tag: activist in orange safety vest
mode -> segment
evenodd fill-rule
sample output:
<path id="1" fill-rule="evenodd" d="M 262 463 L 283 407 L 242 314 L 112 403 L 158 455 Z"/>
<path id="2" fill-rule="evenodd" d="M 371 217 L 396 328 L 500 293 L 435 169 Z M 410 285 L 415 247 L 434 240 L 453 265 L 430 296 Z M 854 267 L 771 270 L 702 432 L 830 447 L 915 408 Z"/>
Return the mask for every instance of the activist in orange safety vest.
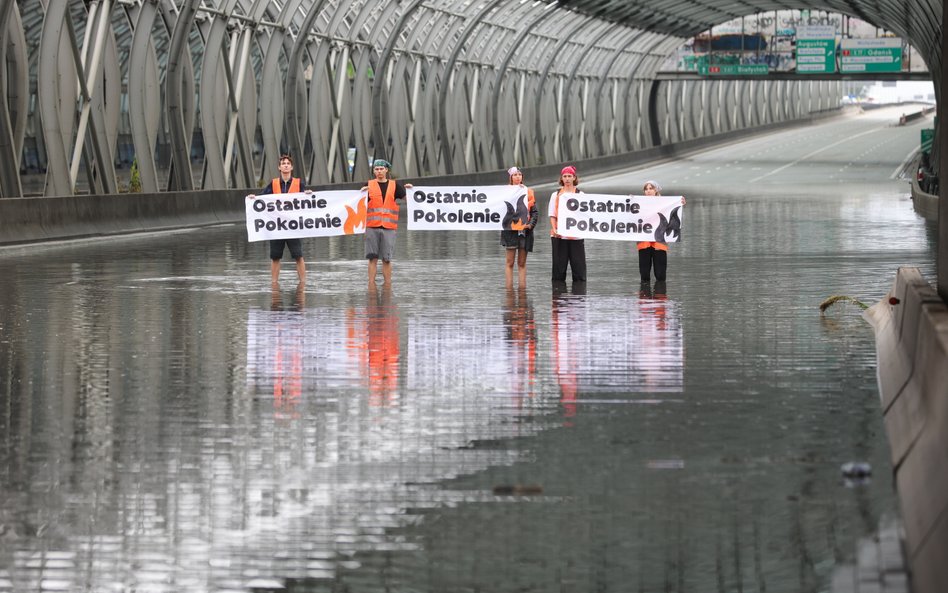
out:
<path id="1" fill-rule="evenodd" d="M 271 239 L 269 243 L 270 247 L 271 271 L 271 284 L 278 284 L 282 256 L 285 250 L 289 249 L 291 257 L 295 260 L 298 277 L 301 284 L 305 283 L 306 270 L 302 250 L 302 240 L 297 238 L 289 239 Z M 303 182 L 300 178 L 292 177 L 293 161 L 289 155 L 281 155 L 279 163 L 280 177 L 274 179 L 258 191 L 256 195 L 262 195 L 286 193 L 308 193 Z M 256 197 L 252 194 L 245 197 L 249 199 Z"/>
<path id="2" fill-rule="evenodd" d="M 504 228 L 501 232 L 501 244 L 506 248 L 506 262 L 505 275 L 506 285 L 508 289 L 512 287 L 514 261 L 518 266 L 518 279 L 520 288 L 526 287 L 526 265 L 527 253 L 533 251 L 534 237 L 533 231 L 538 221 L 538 211 L 535 204 L 535 198 L 533 190 L 523 185 L 523 172 L 515 166 L 508 169 L 509 184 L 521 186 L 525 191 L 526 204 L 518 200 L 516 212 L 508 205 L 508 214 L 504 221 Z"/>
<path id="3" fill-rule="evenodd" d="M 574 282 L 586 282 L 586 262 L 584 240 L 573 237 L 562 236 L 556 233 L 558 202 L 558 198 L 561 194 L 570 193 L 581 193 L 578 187 L 578 179 L 576 168 L 572 166 L 566 166 L 561 171 L 559 182 L 560 189 L 551 195 L 549 207 L 549 216 L 551 224 L 552 264 L 552 282 L 565 282 L 568 266 L 572 271 L 572 278 Z"/>
<path id="4" fill-rule="evenodd" d="M 654 265 L 656 282 L 664 282 L 666 278 L 668 245 L 663 242 L 651 241 L 637 242 L 640 274 L 642 284 L 650 284 L 651 276 L 651 269 Z M 654 180 L 645 181 L 643 191 L 645 196 L 661 196 L 661 186 Z M 686 200 L 682 196 L 681 204 L 685 204 Z"/>
<path id="5" fill-rule="evenodd" d="M 368 270 L 369 284 L 375 284 L 378 258 L 383 260 L 382 270 L 384 282 L 388 285 L 391 281 L 391 263 L 394 253 L 399 207 L 396 201 L 405 199 L 407 188 L 413 187 L 409 184 L 404 185 L 388 178 L 391 164 L 383 159 L 376 159 L 373 164 L 374 179 L 370 180 L 363 189 L 368 194 L 365 240 L 365 257 L 369 260 Z"/>

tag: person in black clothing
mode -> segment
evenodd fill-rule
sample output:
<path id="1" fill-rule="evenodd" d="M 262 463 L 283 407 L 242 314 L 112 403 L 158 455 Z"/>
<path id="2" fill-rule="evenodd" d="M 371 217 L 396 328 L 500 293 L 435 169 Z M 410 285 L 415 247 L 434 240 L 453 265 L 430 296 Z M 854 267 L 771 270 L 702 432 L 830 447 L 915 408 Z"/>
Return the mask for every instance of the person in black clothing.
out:
<path id="1" fill-rule="evenodd" d="M 291 257 L 296 261 L 296 268 L 300 284 L 305 283 L 306 270 L 302 250 L 302 242 L 300 238 L 293 238 L 289 239 L 270 239 L 271 283 L 274 285 L 278 284 L 281 262 L 284 252 L 288 247 Z M 280 177 L 274 179 L 258 191 L 256 195 L 262 195 L 282 193 L 313 193 L 306 190 L 302 179 L 292 177 L 293 161 L 289 155 L 281 155 L 279 163 Z M 256 196 L 252 194 L 246 197 L 250 199 Z"/>

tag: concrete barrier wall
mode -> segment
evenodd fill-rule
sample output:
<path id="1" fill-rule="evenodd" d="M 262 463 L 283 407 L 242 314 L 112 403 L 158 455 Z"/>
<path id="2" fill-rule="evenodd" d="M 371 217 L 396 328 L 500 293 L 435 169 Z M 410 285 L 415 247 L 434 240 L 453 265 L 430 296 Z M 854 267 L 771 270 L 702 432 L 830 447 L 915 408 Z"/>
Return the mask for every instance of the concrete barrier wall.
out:
<path id="1" fill-rule="evenodd" d="M 913 202 L 913 207 L 917 214 L 929 221 L 937 223 L 938 219 L 939 197 L 940 196 L 926 193 L 919 187 L 916 173 L 918 170 L 918 159 L 916 159 L 913 164 L 910 170 L 912 176 L 911 189 L 911 194 Z"/>
<path id="2" fill-rule="evenodd" d="M 948 306 L 922 276 L 917 268 L 900 268 L 890 294 L 864 313 L 876 332 L 880 394 L 905 532 L 905 553 L 911 570 L 913 593 L 943 593 L 948 591 L 948 564 L 944 561 L 948 553 Z"/>
<path id="3" fill-rule="evenodd" d="M 124 194 L 54 197 L 14 198 L 0 199 L 0 244 L 15 244 L 194 227 L 240 221 L 244 217 L 243 195 L 247 192 L 236 192 L 232 190 L 211 190 L 213 191 L 169 192 L 154 194 Z"/>
<path id="4" fill-rule="evenodd" d="M 11 245 L 49 241 L 167 230 L 242 222 L 244 218 L 244 198 L 248 191 L 231 189 L 158 193 L 16 198 L 0 199 L 0 245 Z M 834 109 L 799 120 L 746 129 L 608 157 L 575 162 L 582 176 L 625 168 L 661 159 L 669 158 L 762 133 L 811 123 L 844 113 L 845 109 Z M 502 170 L 478 173 L 423 178 L 424 185 L 503 184 L 506 179 Z M 556 182 L 562 163 L 525 169 L 525 177 L 532 186 Z M 311 187 L 316 190 L 360 188 L 361 183 Z M 405 179 L 420 185 L 422 180 Z"/>

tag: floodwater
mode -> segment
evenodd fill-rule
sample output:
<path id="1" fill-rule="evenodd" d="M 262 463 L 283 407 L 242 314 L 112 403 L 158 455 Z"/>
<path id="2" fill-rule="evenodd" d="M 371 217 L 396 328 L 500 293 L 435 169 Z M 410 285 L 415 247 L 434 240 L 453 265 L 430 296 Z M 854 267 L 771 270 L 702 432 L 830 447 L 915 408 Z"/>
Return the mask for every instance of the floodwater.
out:
<path id="1" fill-rule="evenodd" d="M 580 592 L 827 591 L 834 566 L 852 561 L 856 539 L 876 530 L 880 517 L 897 512 L 878 400 L 873 335 L 854 305 L 838 304 L 820 316 L 819 302 L 840 293 L 872 304 L 885 294 L 899 265 L 916 265 L 933 277 L 935 230 L 912 212 L 905 183 L 889 177 L 918 139 L 918 129 L 893 127 L 878 113 L 781 133 L 615 177 L 581 180 L 586 191 L 627 193 L 646 178 L 660 178 L 668 195 L 686 194 L 682 243 L 671 246 L 667 285 L 640 288 L 632 245 L 588 240 L 589 280 L 585 285 L 550 286 L 546 216 L 523 290 L 505 290 L 498 233 L 399 232 L 392 288 L 367 289 L 359 238 L 306 240 L 309 282 L 298 291 L 291 261 L 285 262 L 280 289 L 271 290 L 265 243 L 249 244 L 240 225 L 6 253 L 0 265 L 0 592 L 64 591 L 209 592 L 455 592 Z M 875 474 L 863 484 L 845 481 L 839 467 L 850 460 L 870 462 Z"/>

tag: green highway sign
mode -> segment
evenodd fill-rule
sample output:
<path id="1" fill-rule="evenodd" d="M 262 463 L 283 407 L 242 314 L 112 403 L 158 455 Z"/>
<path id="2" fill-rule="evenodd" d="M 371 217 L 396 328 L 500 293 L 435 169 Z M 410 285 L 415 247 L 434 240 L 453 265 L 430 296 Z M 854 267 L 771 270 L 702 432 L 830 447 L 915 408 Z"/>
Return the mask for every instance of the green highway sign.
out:
<path id="1" fill-rule="evenodd" d="M 809 26 L 807 27 L 798 27 L 796 31 L 796 72 L 803 74 L 836 73 L 836 31 L 834 26 Z"/>
<path id="2" fill-rule="evenodd" d="M 769 72 L 769 67 L 765 64 L 744 64 L 740 65 L 734 64 L 722 64 L 720 65 L 699 65 L 698 71 L 699 75 L 708 76 L 755 75 L 767 75 Z"/>
<path id="3" fill-rule="evenodd" d="M 860 39 L 843 39 L 841 45 L 840 72 L 844 73 L 861 72 L 868 73 L 891 72 L 901 72 L 902 63 L 902 40 L 898 38 L 864 38 Z"/>
<path id="4" fill-rule="evenodd" d="M 930 152 L 933 144 L 934 134 L 934 129 L 928 128 L 930 129 L 921 129 L 920 148 L 922 152 Z"/>

